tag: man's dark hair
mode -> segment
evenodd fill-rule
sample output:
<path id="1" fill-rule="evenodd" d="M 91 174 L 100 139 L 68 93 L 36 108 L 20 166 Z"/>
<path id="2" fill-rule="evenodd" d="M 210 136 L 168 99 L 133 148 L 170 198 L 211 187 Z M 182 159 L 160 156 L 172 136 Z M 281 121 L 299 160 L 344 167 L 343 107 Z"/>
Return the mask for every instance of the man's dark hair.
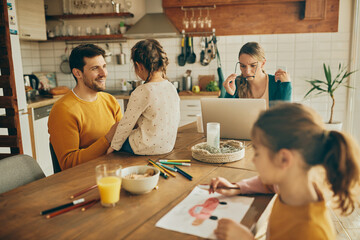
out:
<path id="1" fill-rule="evenodd" d="M 83 72 L 83 68 L 85 64 L 84 57 L 90 58 L 101 55 L 105 58 L 105 51 L 100 47 L 96 45 L 92 44 L 81 44 L 73 49 L 70 55 L 69 61 L 71 72 L 75 67 Z M 73 76 L 77 83 L 77 78 L 73 75 Z"/>

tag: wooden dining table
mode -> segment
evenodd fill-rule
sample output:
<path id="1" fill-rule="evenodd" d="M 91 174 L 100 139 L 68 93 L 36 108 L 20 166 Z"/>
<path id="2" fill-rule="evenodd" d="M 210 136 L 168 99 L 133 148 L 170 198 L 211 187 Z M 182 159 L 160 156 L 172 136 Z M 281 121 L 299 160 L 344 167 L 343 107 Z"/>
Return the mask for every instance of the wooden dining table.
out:
<path id="1" fill-rule="evenodd" d="M 196 124 L 192 123 L 179 128 L 176 143 L 173 151 L 167 154 L 152 156 L 139 156 L 118 152 L 103 156 L 88 162 L 12 190 L 0 195 L 0 239 L 201 239 L 200 237 L 155 227 L 156 222 L 178 204 L 199 184 L 205 184 L 210 182 L 211 178 L 221 176 L 226 178 L 233 182 L 257 175 L 255 168 L 251 160 L 253 153 L 251 142 L 246 142 L 245 157 L 238 161 L 225 164 L 211 164 L 198 161 L 191 157 L 191 147 L 198 143 L 206 141 L 204 134 L 196 132 Z M 120 200 L 114 208 L 104 208 L 99 203 L 84 211 L 79 208 L 49 219 L 39 214 L 42 211 L 72 201 L 69 196 L 95 184 L 95 166 L 109 161 L 120 161 L 123 168 L 136 165 L 147 165 L 149 159 L 153 160 L 164 159 L 191 159 L 191 167 L 183 167 L 181 168 L 194 177 L 191 181 L 179 174 L 167 179 L 159 177 L 158 188 L 146 194 L 138 195 L 131 194 L 121 189 Z M 256 223 L 272 199 L 272 195 L 254 195 L 255 199 L 241 223 L 250 228 Z M 78 197 L 87 200 L 99 198 L 98 190 L 94 189 Z"/>

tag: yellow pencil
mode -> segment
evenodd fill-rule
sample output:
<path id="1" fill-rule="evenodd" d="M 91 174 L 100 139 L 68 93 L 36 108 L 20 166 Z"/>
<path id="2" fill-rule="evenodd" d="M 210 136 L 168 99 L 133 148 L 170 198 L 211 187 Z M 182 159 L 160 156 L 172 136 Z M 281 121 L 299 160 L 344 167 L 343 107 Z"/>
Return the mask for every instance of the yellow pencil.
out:
<path id="1" fill-rule="evenodd" d="M 149 159 L 149 163 L 150 163 L 155 167 L 159 169 L 159 171 L 166 175 L 167 175 L 165 171 L 162 169 L 156 164 L 150 160 Z"/>
<path id="2" fill-rule="evenodd" d="M 168 170 L 157 164 L 151 160 L 149 159 L 150 162 L 155 166 L 156 166 L 162 170 L 166 173 L 174 177 L 175 177 L 177 176 Z"/>
<path id="3" fill-rule="evenodd" d="M 159 162 L 191 162 L 191 160 L 159 160 Z"/>

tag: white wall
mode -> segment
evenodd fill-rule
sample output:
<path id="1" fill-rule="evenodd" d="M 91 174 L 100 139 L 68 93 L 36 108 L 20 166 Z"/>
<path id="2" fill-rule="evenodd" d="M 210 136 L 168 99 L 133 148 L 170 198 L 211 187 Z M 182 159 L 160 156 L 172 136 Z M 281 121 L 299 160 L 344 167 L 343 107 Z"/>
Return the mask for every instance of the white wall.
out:
<path id="1" fill-rule="evenodd" d="M 292 78 L 293 86 L 293 100 L 310 105 L 327 121 L 329 117 L 330 101 L 327 97 L 318 97 L 304 101 L 303 97 L 310 86 L 305 80 L 313 78 L 319 78 L 324 79 L 322 63 L 326 63 L 331 65 L 335 71 L 339 63 L 349 64 L 352 7 L 351 0 L 340 1 L 339 32 L 331 33 L 282 34 L 262 35 L 220 36 L 218 40 L 218 46 L 221 56 L 223 72 L 225 76 L 233 73 L 239 50 L 244 43 L 251 41 L 257 41 L 264 47 L 267 60 L 265 69 L 268 73 L 273 74 L 277 65 L 285 65 Z M 187 69 L 191 69 L 194 82 L 196 84 L 198 75 L 213 74 L 217 77 L 217 65 L 215 59 L 207 66 L 201 66 L 199 62 L 201 38 L 194 38 L 195 53 L 198 61 L 194 64 L 187 64 L 183 67 L 177 66 L 177 57 L 181 51 L 180 44 L 182 40 L 177 38 L 159 39 L 168 55 L 170 62 L 167 73 L 170 80 L 180 80 Z M 66 46 L 64 42 L 50 42 L 39 42 L 39 51 L 41 71 L 53 71 L 57 73 L 58 84 L 74 87 L 75 83 L 71 75 L 62 74 L 59 69 L 62 55 Z M 115 56 L 108 65 L 108 73 L 107 88 L 119 88 L 119 78 L 130 80 L 136 79 L 133 71 L 133 67 L 129 60 L 131 47 L 139 40 L 129 40 L 122 45 L 127 58 L 127 65 L 116 65 Z M 347 102 L 347 89 L 343 88 L 336 91 L 335 120 L 345 122 Z M 37 70 L 39 61 L 23 53 L 24 73 L 28 73 L 32 68 Z M 109 43 L 110 49 L 114 55 L 120 52 L 119 43 Z M 29 52 L 29 44 L 22 45 L 22 51 Z M 37 46 L 35 42 L 30 48 L 31 52 L 36 52 Z M 98 44 L 105 48 L 103 43 Z"/>

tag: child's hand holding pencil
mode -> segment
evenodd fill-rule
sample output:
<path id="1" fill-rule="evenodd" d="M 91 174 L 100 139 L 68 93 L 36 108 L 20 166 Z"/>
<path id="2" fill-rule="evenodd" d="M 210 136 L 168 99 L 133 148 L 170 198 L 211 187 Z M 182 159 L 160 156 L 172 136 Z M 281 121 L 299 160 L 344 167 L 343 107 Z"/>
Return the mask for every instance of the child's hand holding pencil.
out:
<path id="1" fill-rule="evenodd" d="M 210 182 L 208 192 L 209 190 L 209 194 L 214 193 L 216 192 L 226 196 L 232 196 L 236 195 L 241 194 L 241 191 L 239 186 L 230 182 L 226 179 L 221 177 L 215 177 L 217 178 L 212 178 Z"/>

